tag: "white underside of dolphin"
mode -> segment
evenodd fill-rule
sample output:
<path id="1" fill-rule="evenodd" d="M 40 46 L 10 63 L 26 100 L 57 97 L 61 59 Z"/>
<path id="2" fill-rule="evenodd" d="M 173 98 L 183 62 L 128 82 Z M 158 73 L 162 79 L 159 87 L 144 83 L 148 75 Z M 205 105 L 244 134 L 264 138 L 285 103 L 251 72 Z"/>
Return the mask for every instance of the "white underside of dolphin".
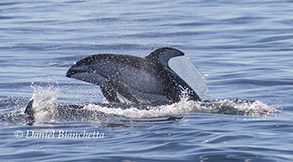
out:
<path id="1" fill-rule="evenodd" d="M 187 91 L 189 98 L 193 100 L 201 100 L 190 86 L 169 67 L 168 62 L 171 58 L 184 55 L 184 53 L 174 48 L 160 48 L 151 53 L 144 58 L 126 55 L 102 54 L 93 55 L 80 60 L 73 64 L 71 68 L 67 72 L 66 76 L 95 84 L 100 86 L 103 94 L 109 102 L 121 102 L 117 96 L 117 93 L 134 103 L 157 104 L 179 102 L 181 94 L 183 90 Z"/>

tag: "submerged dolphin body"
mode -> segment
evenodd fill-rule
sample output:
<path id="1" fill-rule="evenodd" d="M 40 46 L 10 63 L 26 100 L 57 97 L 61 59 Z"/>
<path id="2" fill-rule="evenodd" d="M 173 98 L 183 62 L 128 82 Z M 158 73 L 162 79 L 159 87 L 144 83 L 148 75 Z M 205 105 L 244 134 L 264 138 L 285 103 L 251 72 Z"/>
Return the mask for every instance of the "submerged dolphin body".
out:
<path id="1" fill-rule="evenodd" d="M 71 68 L 67 71 L 66 76 L 99 85 L 103 94 L 109 102 L 120 102 L 117 93 L 134 103 L 151 104 L 162 104 L 179 102 L 183 90 L 187 90 L 187 94 L 191 100 L 201 100 L 195 92 L 188 84 L 169 67 L 168 62 L 171 58 L 184 55 L 184 53 L 176 49 L 164 47 L 166 48 L 159 48 L 148 55 L 144 58 L 126 55 L 106 54 L 100 54 L 89 56 L 74 63 Z"/>

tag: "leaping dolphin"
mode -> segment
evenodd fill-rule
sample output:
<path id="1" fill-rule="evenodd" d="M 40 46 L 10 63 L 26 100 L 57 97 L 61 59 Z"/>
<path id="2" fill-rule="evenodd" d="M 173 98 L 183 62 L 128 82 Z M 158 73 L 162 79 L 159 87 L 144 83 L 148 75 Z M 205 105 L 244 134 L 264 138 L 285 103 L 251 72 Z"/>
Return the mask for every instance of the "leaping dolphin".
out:
<path id="1" fill-rule="evenodd" d="M 201 100 L 195 92 L 188 84 L 169 67 L 168 62 L 171 58 L 184 55 L 184 53 L 176 49 L 165 47 L 163 48 L 159 48 L 143 58 L 134 56 L 115 54 L 98 54 L 89 56 L 74 63 L 65 75 L 68 77 L 77 79 L 92 83 L 100 86 L 102 93 L 109 102 L 120 102 L 117 93 L 134 103 L 151 104 L 174 103 L 179 102 L 183 90 L 187 90 L 187 94 L 191 100 Z"/>

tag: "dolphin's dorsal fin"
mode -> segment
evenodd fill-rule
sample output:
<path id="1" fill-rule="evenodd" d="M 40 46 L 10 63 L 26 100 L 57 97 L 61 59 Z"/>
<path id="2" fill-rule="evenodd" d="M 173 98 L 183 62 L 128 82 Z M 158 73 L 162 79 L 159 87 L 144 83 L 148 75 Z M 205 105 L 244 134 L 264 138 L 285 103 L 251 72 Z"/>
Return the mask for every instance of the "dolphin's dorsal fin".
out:
<path id="1" fill-rule="evenodd" d="M 35 121 L 35 116 L 34 118 L 35 111 L 33 109 L 33 105 L 34 99 L 31 99 L 27 105 L 25 109 L 24 114 L 26 115 L 26 119 L 27 125 L 33 125 L 33 124 Z"/>
<path id="2" fill-rule="evenodd" d="M 178 50 L 174 48 L 166 47 L 164 47 L 162 48 L 157 49 L 145 57 L 145 59 L 147 59 L 149 61 L 156 63 L 162 64 L 164 66 L 168 66 L 168 61 L 173 57 L 179 56 L 183 56 L 185 54 L 179 50 Z"/>

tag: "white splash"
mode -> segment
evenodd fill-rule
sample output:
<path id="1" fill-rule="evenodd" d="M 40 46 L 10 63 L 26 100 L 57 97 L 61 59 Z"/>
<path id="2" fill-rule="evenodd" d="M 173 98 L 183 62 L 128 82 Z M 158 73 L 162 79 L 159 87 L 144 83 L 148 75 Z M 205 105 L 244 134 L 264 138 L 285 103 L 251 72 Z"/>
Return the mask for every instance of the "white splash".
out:
<path id="1" fill-rule="evenodd" d="M 75 113 L 72 113 L 74 108 L 65 109 L 57 103 L 57 98 L 59 93 L 59 89 L 51 86 L 46 88 L 37 86 L 33 86 L 34 90 L 33 97 L 34 100 L 33 107 L 35 119 L 36 122 L 52 122 L 61 120 L 57 118 L 66 118 L 66 114 L 73 120 L 78 118 L 82 121 L 95 120 L 105 117 L 98 114 L 104 114 L 109 117 L 114 116 L 120 116 L 130 118 L 145 118 L 164 117 L 173 116 L 192 113 L 208 113 L 229 114 L 233 115 L 256 116 L 265 116 L 274 114 L 280 112 L 280 111 L 273 107 L 265 104 L 260 101 L 244 101 L 236 99 L 237 100 L 223 100 L 201 101 L 194 101 L 188 100 L 188 96 L 183 93 L 180 102 L 168 105 L 156 106 L 145 106 L 146 109 L 142 109 L 136 105 L 125 107 L 122 103 L 121 107 L 112 107 L 106 104 L 91 104 L 85 105 L 80 109 L 76 109 Z M 61 112 L 64 114 L 57 114 Z M 69 112 L 63 112 L 67 110 Z"/>
<path id="2" fill-rule="evenodd" d="M 90 104 L 85 106 L 84 108 L 94 111 L 100 111 L 106 114 L 115 115 L 132 118 L 149 118 L 178 115 L 192 113 L 209 113 L 228 114 L 233 115 L 256 116 L 263 116 L 272 115 L 281 111 L 273 107 L 265 104 L 258 100 L 254 101 L 242 101 L 237 99 L 235 100 L 225 100 L 203 101 L 194 101 L 188 100 L 188 96 L 183 94 L 180 102 L 169 105 L 155 106 L 147 106 L 147 109 L 143 110 L 139 109 L 135 106 L 126 109 L 122 108 L 113 108 L 105 107 L 98 105 Z"/>
<path id="3" fill-rule="evenodd" d="M 59 91 L 58 88 L 51 86 L 50 86 L 46 88 L 39 86 L 32 86 L 32 87 L 34 90 L 33 94 L 32 99 L 34 99 L 33 106 L 34 115 L 35 119 L 36 122 L 41 121 L 39 122 L 48 121 L 54 121 L 54 119 L 53 117 L 58 105 L 57 103 L 57 99 Z"/>
<path id="4" fill-rule="evenodd" d="M 202 74 L 193 64 L 188 57 L 184 56 L 179 56 L 181 57 L 177 57 L 170 59 L 169 63 L 169 67 L 185 81 L 197 94 L 202 100 L 207 100 L 211 99 L 211 98 L 208 92 L 208 88 L 205 79 L 205 75 Z"/>

